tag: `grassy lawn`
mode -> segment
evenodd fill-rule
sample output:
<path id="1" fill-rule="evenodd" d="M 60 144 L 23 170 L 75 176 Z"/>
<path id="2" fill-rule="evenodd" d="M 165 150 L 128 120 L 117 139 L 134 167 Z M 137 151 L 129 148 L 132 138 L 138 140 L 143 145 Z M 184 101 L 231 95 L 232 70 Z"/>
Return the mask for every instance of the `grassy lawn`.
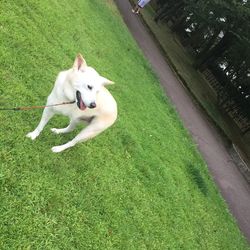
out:
<path id="1" fill-rule="evenodd" d="M 51 127 L 64 127 L 68 122 L 66 118 L 61 116 L 52 119 L 38 139 L 33 142 L 24 136 L 27 132 L 32 131 L 40 120 L 42 110 L 19 112 L 1 112 L 0 153 L 0 249 L 228 249 L 248 249 L 247 244 L 208 173 L 206 165 L 172 107 L 166 99 L 157 79 L 123 23 L 113 2 L 109 0 L 42 1 L 29 0 L 5 1 L 1 2 L 0 15 L 0 103 L 7 102 L 8 106 L 36 104 L 44 104 L 58 72 L 71 66 L 77 53 L 82 52 L 90 66 L 93 66 L 103 75 L 116 82 L 110 89 L 118 102 L 119 118 L 114 126 L 96 138 L 59 154 L 53 154 L 49 148 L 66 142 L 77 134 L 81 127 L 68 135 L 55 135 L 50 132 Z"/>

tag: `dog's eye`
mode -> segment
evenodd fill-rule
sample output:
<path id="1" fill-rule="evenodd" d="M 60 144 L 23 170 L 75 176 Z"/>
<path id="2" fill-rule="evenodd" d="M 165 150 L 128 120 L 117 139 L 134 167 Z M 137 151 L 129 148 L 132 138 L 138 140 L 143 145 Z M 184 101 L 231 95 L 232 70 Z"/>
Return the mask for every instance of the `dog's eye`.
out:
<path id="1" fill-rule="evenodd" d="M 88 89 L 91 90 L 93 89 L 93 87 L 89 85 L 87 85 Z"/>

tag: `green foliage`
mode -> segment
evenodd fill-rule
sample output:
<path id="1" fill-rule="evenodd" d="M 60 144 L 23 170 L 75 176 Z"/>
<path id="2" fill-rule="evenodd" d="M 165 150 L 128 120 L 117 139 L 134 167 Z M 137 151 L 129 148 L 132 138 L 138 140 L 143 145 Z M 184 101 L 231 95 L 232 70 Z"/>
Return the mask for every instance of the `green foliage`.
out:
<path id="1" fill-rule="evenodd" d="M 230 109 L 237 109 L 237 115 L 233 115 L 236 122 L 239 126 L 242 133 L 247 133 L 250 129 L 250 116 L 249 107 L 250 103 L 249 99 L 250 93 L 250 79 L 249 75 L 250 69 L 250 58 L 249 54 L 250 42 L 250 29 L 248 24 L 250 20 L 250 2 L 246 0 L 210 0 L 206 1 L 200 0 L 190 0 L 176 1 L 168 0 L 169 8 L 171 3 L 176 6 L 181 2 L 185 5 L 174 12 L 169 12 L 167 7 L 163 12 L 168 16 L 173 15 L 167 19 L 172 20 L 173 24 L 170 28 L 180 36 L 183 43 L 195 56 L 194 68 L 202 71 L 206 68 L 210 68 L 220 84 L 216 89 L 219 103 L 223 103 L 229 106 L 234 106 Z"/>
<path id="2" fill-rule="evenodd" d="M 0 138 L 1 143 L 0 160 L 0 249 L 247 249 L 247 245 L 209 175 L 206 166 L 176 114 L 161 90 L 157 79 L 128 32 L 112 2 L 95 0 L 57 1 L 18 0 L 20 1 L 1 1 L 0 26 L 1 41 L 0 46 L 0 98 L 10 106 L 36 104 L 43 104 L 52 88 L 55 77 L 60 70 L 71 67 L 76 54 L 81 51 L 88 63 L 96 68 L 103 75 L 117 83 L 109 88 L 117 100 L 119 109 L 119 117 L 115 125 L 97 138 L 81 144 L 60 154 L 53 154 L 50 150 L 51 146 L 63 144 L 75 136 L 79 130 L 66 135 L 53 135 L 48 128 L 65 126 L 68 122 L 66 118 L 61 116 L 53 119 L 36 141 L 25 138 L 25 134 L 35 128 L 41 116 L 41 111 L 37 110 L 26 112 L 0 112 L 1 127 Z M 189 170 L 195 165 L 195 170 Z"/>

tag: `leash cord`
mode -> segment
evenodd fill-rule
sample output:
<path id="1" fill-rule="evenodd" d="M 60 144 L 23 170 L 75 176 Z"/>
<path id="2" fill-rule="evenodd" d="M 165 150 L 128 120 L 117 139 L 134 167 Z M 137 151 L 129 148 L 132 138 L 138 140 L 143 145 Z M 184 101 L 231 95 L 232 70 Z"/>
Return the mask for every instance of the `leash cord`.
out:
<path id="1" fill-rule="evenodd" d="M 8 110 L 17 111 L 29 110 L 34 109 L 41 109 L 49 107 L 59 106 L 63 105 L 72 104 L 76 102 L 74 101 L 70 101 L 72 102 L 65 102 L 57 104 L 54 104 L 42 106 L 32 106 L 22 107 L 6 108 L 0 108 L 0 111 L 10 111 Z"/>

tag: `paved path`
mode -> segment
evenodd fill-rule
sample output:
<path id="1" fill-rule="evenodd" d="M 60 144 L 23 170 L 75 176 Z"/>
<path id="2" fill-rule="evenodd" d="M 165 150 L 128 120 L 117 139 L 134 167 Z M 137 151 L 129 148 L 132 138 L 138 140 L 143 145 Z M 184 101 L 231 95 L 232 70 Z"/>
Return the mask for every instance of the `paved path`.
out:
<path id="1" fill-rule="evenodd" d="M 184 124 L 189 130 L 192 135 L 194 140 L 197 144 L 200 151 L 208 165 L 210 173 L 211 173 L 224 198 L 227 202 L 230 210 L 235 217 L 241 230 L 250 243 L 250 187 L 233 162 L 223 140 L 217 130 L 208 120 L 204 113 L 193 101 L 188 92 L 178 80 L 166 61 L 156 43 L 143 24 L 138 16 L 134 15 L 131 11 L 131 6 L 128 0 L 115 0 L 118 7 L 124 20 L 145 56 L 148 59 L 159 78 L 162 85 L 165 89 L 168 96 L 178 112 Z"/>

